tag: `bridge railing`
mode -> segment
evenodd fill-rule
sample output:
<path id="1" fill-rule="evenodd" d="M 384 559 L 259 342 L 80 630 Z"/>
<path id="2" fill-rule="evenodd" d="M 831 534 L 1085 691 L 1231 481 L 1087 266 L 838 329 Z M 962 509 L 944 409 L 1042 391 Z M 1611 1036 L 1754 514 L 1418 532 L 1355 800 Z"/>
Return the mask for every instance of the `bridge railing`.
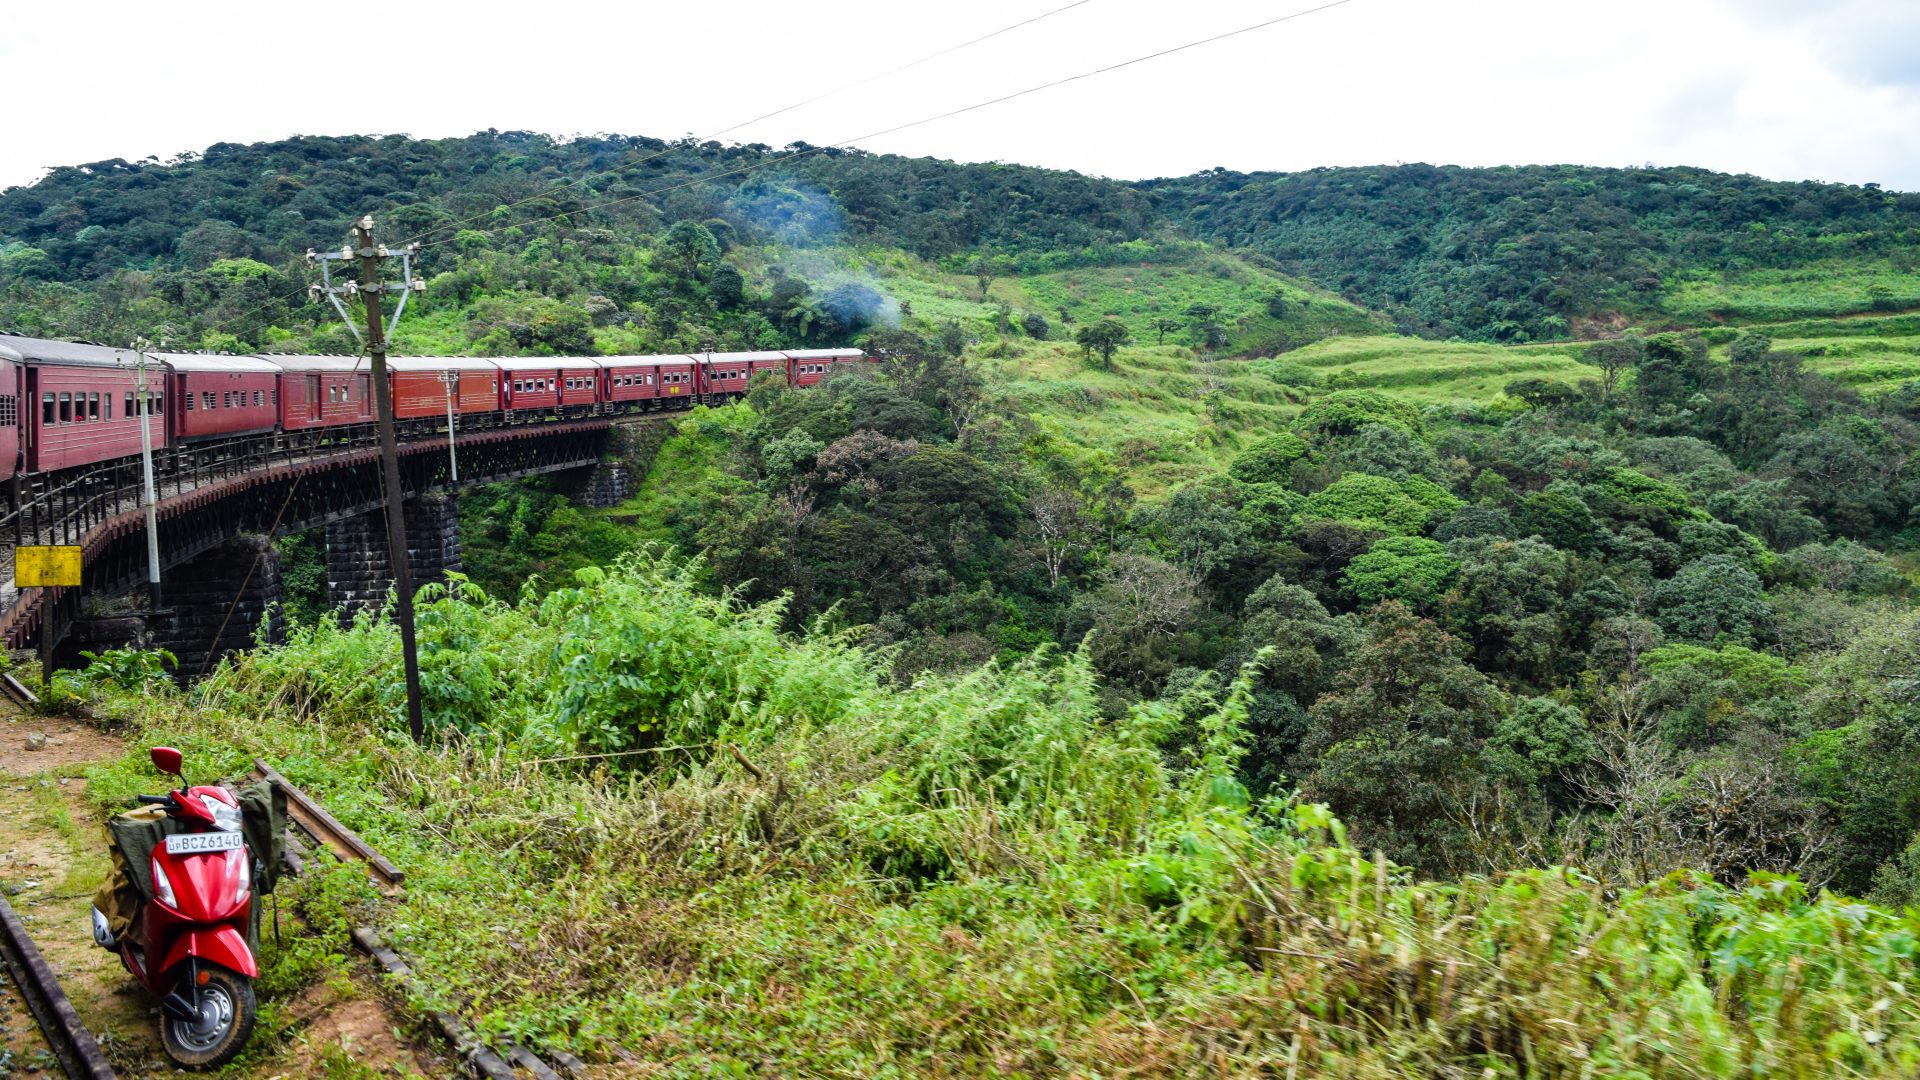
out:
<path id="1" fill-rule="evenodd" d="M 74 544 L 103 522 L 141 504 L 144 482 L 142 462 L 136 457 L 51 473 L 23 476 L 15 486 L 14 505 L 0 516 L 0 535 L 16 545 L 35 543 Z M 248 472 L 376 446 L 374 425 L 364 424 L 307 433 L 266 432 L 162 447 L 154 451 L 156 494 L 163 499 Z"/>

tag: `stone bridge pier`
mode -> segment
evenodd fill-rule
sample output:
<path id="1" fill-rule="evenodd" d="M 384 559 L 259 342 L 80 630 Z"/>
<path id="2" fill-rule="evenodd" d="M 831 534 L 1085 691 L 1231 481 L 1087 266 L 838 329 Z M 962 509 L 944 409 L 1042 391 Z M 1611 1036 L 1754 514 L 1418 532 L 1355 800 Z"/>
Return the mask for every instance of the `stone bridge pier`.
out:
<path id="1" fill-rule="evenodd" d="M 384 507 L 329 523 L 325 528 L 325 560 L 331 605 L 347 619 L 363 608 L 376 608 L 385 602 L 393 580 Z M 461 570 L 461 554 L 456 499 L 450 495 L 434 494 L 417 497 L 403 504 L 409 547 L 409 562 L 415 586 L 445 582 L 447 572 Z"/>
<path id="2" fill-rule="evenodd" d="M 279 607 L 282 595 L 278 552 L 269 537 L 245 533 L 220 544 L 165 574 L 163 596 L 166 612 L 149 624 L 154 644 L 174 653 L 178 661 L 175 677 L 185 683 L 210 672 L 227 654 L 252 648 L 261 637 L 273 644 L 283 639 L 284 624 Z"/>

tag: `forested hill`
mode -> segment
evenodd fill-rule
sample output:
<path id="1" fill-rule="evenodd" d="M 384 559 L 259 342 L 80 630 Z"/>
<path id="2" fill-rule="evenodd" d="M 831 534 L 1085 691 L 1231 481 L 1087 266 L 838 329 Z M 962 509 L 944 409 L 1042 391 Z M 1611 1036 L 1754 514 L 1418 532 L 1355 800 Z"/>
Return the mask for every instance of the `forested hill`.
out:
<path id="1" fill-rule="evenodd" d="M 191 269 L 221 257 L 245 256 L 272 261 L 338 242 L 352 219 L 379 212 L 386 228 L 406 236 L 483 213 L 472 229 L 526 226 L 526 235 L 596 226 L 628 228 L 721 216 L 756 240 L 876 242 L 932 258 L 979 246 L 1007 253 L 1069 250 L 1123 242 L 1153 233 L 1157 223 L 1148 196 L 1122 183 L 1044 169 L 871 155 L 797 145 L 789 150 L 614 136 L 561 141 L 534 133 L 489 131 L 458 139 L 418 140 L 403 137 L 306 137 L 248 145 L 225 143 L 167 162 L 110 160 L 55 170 L 37 184 L 0 192 L 0 236 L 45 253 L 14 269 L 61 280 L 91 279 L 123 268 Z"/>
<path id="2" fill-rule="evenodd" d="M 190 272 L 242 257 L 283 268 L 308 247 L 337 244 L 351 219 L 374 211 L 395 240 L 433 230 L 430 269 L 452 269 L 457 222 L 469 230 L 468 245 L 518 251 L 540 240 L 613 264 L 678 220 L 720 222 L 743 243 L 878 245 L 956 266 L 982 258 L 999 274 L 1152 261 L 1142 243 L 1185 234 L 1226 246 L 1391 315 L 1411 333 L 1506 341 L 1562 338 L 1629 323 L 1656 326 L 1920 307 L 1920 196 L 1847 185 L 1775 182 L 1692 169 L 1385 167 L 1249 174 L 1220 171 L 1132 184 L 1054 170 L 821 150 L 608 136 L 562 141 L 534 133 L 489 131 L 458 139 L 307 137 L 249 145 L 223 143 L 169 162 L 112 160 L 59 169 L 37 184 L 0 193 L 0 283 L 68 282 L 90 293 L 122 271 Z"/>
<path id="3" fill-rule="evenodd" d="M 1920 305 L 1920 194 L 1886 192 L 1873 185 L 1783 183 L 1692 168 L 1615 169 L 1572 166 L 1465 168 L 1412 164 L 1393 167 L 1317 169 L 1299 173 L 1237 173 L 1220 170 L 1144 184 L 1163 214 L 1206 239 L 1262 252 L 1284 267 L 1363 304 L 1397 313 L 1411 332 L 1499 340 L 1563 338 L 1601 321 L 1673 321 L 1840 313 Z M 1823 295 L 1848 278 L 1856 279 L 1849 295 Z"/>

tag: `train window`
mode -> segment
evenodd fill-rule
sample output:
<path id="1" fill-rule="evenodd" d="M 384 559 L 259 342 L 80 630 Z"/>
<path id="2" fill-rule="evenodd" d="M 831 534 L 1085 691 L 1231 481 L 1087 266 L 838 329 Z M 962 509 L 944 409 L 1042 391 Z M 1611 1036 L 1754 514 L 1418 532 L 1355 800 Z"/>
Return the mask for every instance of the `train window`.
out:
<path id="1" fill-rule="evenodd" d="M 97 392 L 91 392 L 88 396 L 88 421 L 97 421 L 101 419 L 100 400 L 101 395 Z"/>
<path id="2" fill-rule="evenodd" d="M 110 392 L 102 395 L 102 407 L 104 420 L 113 420 L 112 409 L 112 396 Z"/>
<path id="3" fill-rule="evenodd" d="M 135 416 L 134 403 L 134 396 L 132 392 L 128 391 L 123 396 L 124 416 L 131 417 Z M 192 405 L 191 395 L 188 396 L 188 408 L 191 409 Z"/>
<path id="4" fill-rule="evenodd" d="M 18 423 L 18 401 L 14 395 L 0 395 L 0 426 L 11 426 Z"/>
<path id="5" fill-rule="evenodd" d="M 252 393 L 253 405 L 257 407 L 264 404 L 263 395 L 263 391 L 255 389 Z"/>
<path id="6" fill-rule="evenodd" d="M 71 392 L 62 392 L 59 396 L 59 419 L 61 423 L 69 423 L 73 421 L 72 396 Z"/>
<path id="7" fill-rule="evenodd" d="M 43 425 L 50 425 L 56 423 L 57 418 L 56 409 L 56 399 L 55 394 L 48 392 L 43 395 L 43 412 L 42 421 Z"/>
<path id="8" fill-rule="evenodd" d="M 277 387 L 268 391 L 268 398 L 267 403 L 272 406 L 277 406 Z"/>

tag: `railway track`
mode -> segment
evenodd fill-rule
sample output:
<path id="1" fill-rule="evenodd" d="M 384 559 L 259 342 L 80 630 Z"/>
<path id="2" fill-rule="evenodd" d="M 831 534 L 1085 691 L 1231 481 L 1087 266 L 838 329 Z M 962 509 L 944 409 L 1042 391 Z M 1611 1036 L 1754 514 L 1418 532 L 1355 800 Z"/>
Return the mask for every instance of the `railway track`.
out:
<path id="1" fill-rule="evenodd" d="M 286 793 L 290 818 L 311 843 L 330 851 L 342 860 L 363 863 L 373 881 L 391 896 L 399 891 L 405 880 L 403 872 L 327 811 L 324 807 L 261 759 L 254 759 L 255 776 L 274 782 Z M 567 1072 L 559 1072 L 525 1047 L 511 1045 L 496 1049 L 486 1043 L 455 1015 L 437 1009 L 426 1016 L 469 1070 L 484 1080 L 562 1080 L 566 1077 L 585 1075 L 583 1064 L 567 1055 L 555 1055 Z M 356 928 L 351 935 L 354 944 L 401 986 L 411 991 L 417 979 L 410 965 L 369 927 Z M 311 850 L 290 832 L 284 859 L 289 872 L 303 874 Z"/>
<path id="2" fill-rule="evenodd" d="M 53 1054 L 71 1080 L 114 1080 L 116 1075 L 92 1034 L 84 1026 L 53 973 L 9 904 L 0 896 L 0 947 L 7 972 L 21 991 Z M 255 758 L 255 776 L 275 782 L 287 794 L 288 810 L 296 830 L 289 833 L 283 861 L 291 874 L 302 875 L 315 847 L 325 848 L 343 861 L 360 862 L 383 891 L 394 896 L 404 884 L 405 873 L 332 815 L 322 805 L 261 759 Z M 510 1045 L 497 1049 L 487 1044 L 455 1015 L 436 1010 L 426 1017 L 469 1071 L 485 1080 L 559 1080 L 586 1075 L 583 1063 L 565 1054 L 553 1055 L 565 1071 L 561 1073 L 524 1046 Z M 412 990 L 416 978 L 409 964 L 370 928 L 362 926 L 351 934 L 354 944 L 402 987 Z M 0 692 L 25 707 L 38 704 L 37 695 L 10 675 L 0 674 Z"/>
<path id="3" fill-rule="evenodd" d="M 7 974 L 21 994 L 44 1035 L 50 1051 L 70 1080 L 114 1080 L 116 1075 L 93 1035 L 84 1026 L 48 963 L 33 942 L 12 906 L 0 897 L 0 952 L 4 957 Z"/>

